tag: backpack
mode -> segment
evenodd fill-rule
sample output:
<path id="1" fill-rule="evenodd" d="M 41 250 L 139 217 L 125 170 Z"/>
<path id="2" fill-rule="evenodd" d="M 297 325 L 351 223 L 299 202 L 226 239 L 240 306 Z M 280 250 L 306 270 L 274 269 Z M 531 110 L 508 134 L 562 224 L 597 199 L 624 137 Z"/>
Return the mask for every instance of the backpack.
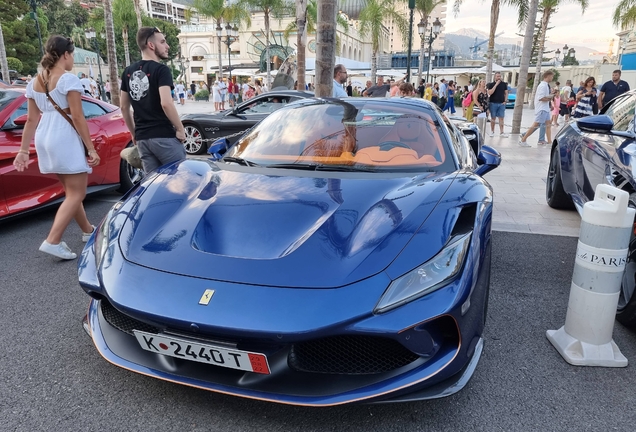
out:
<path id="1" fill-rule="evenodd" d="M 469 92 L 463 100 L 462 102 L 462 106 L 465 107 L 469 107 L 472 103 L 472 92 Z"/>

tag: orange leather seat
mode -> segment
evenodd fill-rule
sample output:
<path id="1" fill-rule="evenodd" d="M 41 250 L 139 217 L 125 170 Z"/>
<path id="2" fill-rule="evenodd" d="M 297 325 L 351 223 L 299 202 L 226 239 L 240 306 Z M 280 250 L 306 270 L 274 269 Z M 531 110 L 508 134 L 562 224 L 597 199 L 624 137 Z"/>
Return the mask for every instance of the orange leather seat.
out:
<path id="1" fill-rule="evenodd" d="M 393 127 L 385 136 L 380 139 L 378 144 L 390 141 L 403 143 L 416 152 L 421 159 L 422 156 L 429 155 L 435 157 L 439 149 L 442 162 L 444 157 L 439 136 L 433 133 L 425 120 L 414 117 L 399 117 L 396 121 Z"/>

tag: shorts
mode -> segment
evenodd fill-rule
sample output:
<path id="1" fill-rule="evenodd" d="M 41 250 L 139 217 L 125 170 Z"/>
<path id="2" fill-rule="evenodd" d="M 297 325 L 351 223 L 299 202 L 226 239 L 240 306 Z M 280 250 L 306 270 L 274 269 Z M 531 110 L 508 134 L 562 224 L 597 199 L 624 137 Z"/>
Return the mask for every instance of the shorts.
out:
<path id="1" fill-rule="evenodd" d="M 504 118 L 505 116 L 505 104 L 501 103 L 492 103 L 492 101 L 489 105 L 489 109 L 491 117 L 492 118 Z"/>
<path id="2" fill-rule="evenodd" d="M 185 98 L 185 94 L 183 93 L 179 93 L 178 97 L 181 99 L 184 99 Z"/>
<path id="3" fill-rule="evenodd" d="M 225 94 L 221 94 L 221 102 L 224 102 L 225 100 Z"/>
<path id="4" fill-rule="evenodd" d="M 539 124 L 544 123 L 551 121 L 551 116 L 549 111 L 541 110 L 541 111 L 536 112 L 534 121 Z"/>
<path id="5" fill-rule="evenodd" d="M 234 94 L 232 93 L 229 94 L 229 99 L 230 101 L 234 101 L 236 98 Z"/>
<path id="6" fill-rule="evenodd" d="M 563 116 L 569 115 L 571 114 L 571 110 L 567 105 L 567 103 L 561 103 L 560 106 L 559 114 Z"/>

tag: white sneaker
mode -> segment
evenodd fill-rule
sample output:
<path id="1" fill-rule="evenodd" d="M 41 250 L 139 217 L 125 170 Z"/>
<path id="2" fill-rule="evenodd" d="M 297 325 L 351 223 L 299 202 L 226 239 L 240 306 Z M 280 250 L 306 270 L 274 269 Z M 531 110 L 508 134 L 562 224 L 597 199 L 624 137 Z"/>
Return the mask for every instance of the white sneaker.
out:
<path id="1" fill-rule="evenodd" d="M 92 226 L 92 231 L 88 233 L 82 232 L 82 242 L 87 243 L 90 238 L 95 230 L 95 226 Z"/>
<path id="2" fill-rule="evenodd" d="M 531 147 L 530 144 L 529 145 L 526 141 L 522 141 L 521 138 L 518 143 L 520 145 L 518 146 L 525 147 Z"/>
<path id="3" fill-rule="evenodd" d="M 509 136 L 510 135 L 504 132 L 500 134 L 500 137 L 504 138 L 508 138 Z"/>
<path id="4" fill-rule="evenodd" d="M 489 137 L 493 137 L 495 136 L 494 132 L 490 131 L 487 132 L 489 133 L 487 133 Z"/>
<path id="5" fill-rule="evenodd" d="M 76 259 L 77 255 L 71 251 L 64 241 L 57 244 L 51 244 L 45 240 L 38 249 L 43 252 L 44 252 L 64 260 L 69 260 Z"/>

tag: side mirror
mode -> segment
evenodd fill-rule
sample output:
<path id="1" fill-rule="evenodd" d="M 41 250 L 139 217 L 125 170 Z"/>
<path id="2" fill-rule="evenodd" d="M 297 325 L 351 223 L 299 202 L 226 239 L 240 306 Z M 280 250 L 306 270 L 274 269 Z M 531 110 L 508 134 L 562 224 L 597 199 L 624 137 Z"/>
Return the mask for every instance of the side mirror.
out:
<path id="1" fill-rule="evenodd" d="M 479 155 L 483 143 L 481 137 L 479 129 L 474 123 L 463 123 L 458 126 L 465 138 L 468 140 L 475 155 Z"/>
<path id="2" fill-rule="evenodd" d="M 16 126 L 16 130 L 18 128 L 23 128 L 27 121 L 27 114 L 25 114 L 18 117 L 13 120 L 13 124 Z"/>
<path id="3" fill-rule="evenodd" d="M 229 140 L 226 138 L 220 138 L 213 142 L 213 143 L 209 148 L 207 152 L 212 156 L 212 160 L 221 160 L 222 156 L 227 150 L 230 146 Z"/>
<path id="4" fill-rule="evenodd" d="M 577 120 L 577 125 L 581 131 L 588 132 L 608 132 L 612 130 L 614 126 L 613 120 L 609 116 L 605 115 L 596 115 L 594 116 L 584 117 Z"/>
<path id="5" fill-rule="evenodd" d="M 477 159 L 479 165 L 475 171 L 476 174 L 482 176 L 498 167 L 501 162 L 501 155 L 498 151 L 493 148 L 489 146 L 484 145 L 478 154 Z"/>

